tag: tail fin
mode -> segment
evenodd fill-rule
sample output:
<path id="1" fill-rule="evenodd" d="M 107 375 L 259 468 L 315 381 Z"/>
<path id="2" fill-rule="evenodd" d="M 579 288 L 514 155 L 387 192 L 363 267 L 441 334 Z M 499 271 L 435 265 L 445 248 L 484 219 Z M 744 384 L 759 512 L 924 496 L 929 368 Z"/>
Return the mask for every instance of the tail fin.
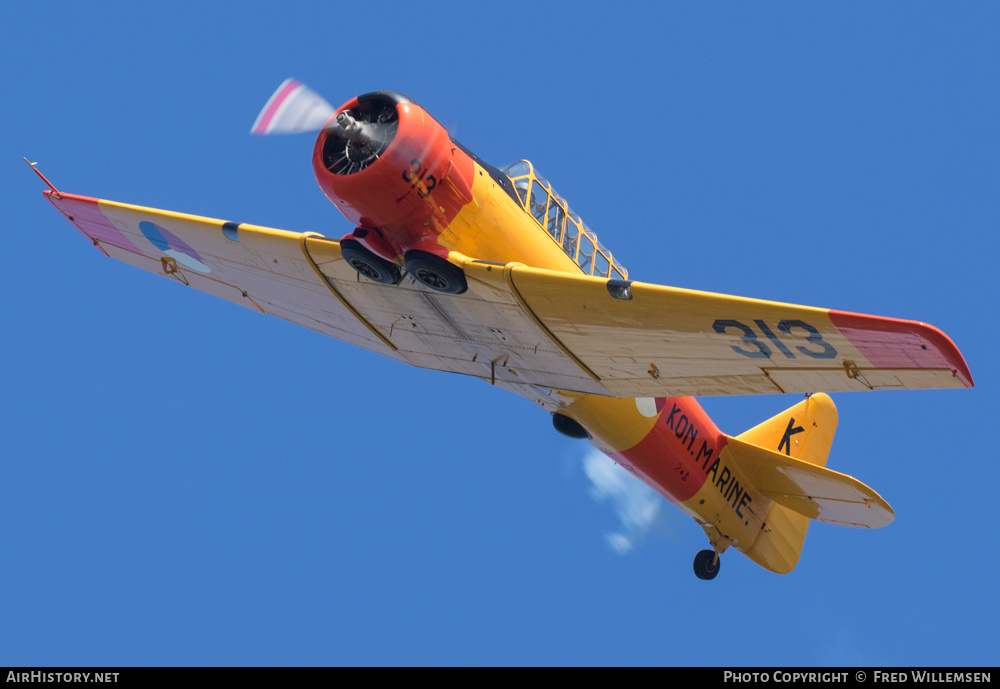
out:
<path id="1" fill-rule="evenodd" d="M 836 408 L 831 398 L 824 394 L 815 394 L 781 413 L 739 435 L 738 440 L 763 448 L 783 453 L 787 456 L 821 467 L 825 467 L 838 420 Z M 774 501 L 764 519 L 764 527 L 754 543 L 745 553 L 748 558 L 765 568 L 782 574 L 791 571 L 797 563 L 811 519 Z"/>
<path id="2" fill-rule="evenodd" d="M 838 422 L 837 410 L 832 400 L 828 395 L 820 393 L 809 397 L 783 412 L 737 436 L 739 440 L 768 449 L 783 453 L 793 458 L 805 461 L 818 466 L 825 466 Z"/>
<path id="3" fill-rule="evenodd" d="M 890 506 L 872 489 L 854 478 L 825 468 L 837 421 L 837 411 L 832 401 L 826 394 L 817 394 L 735 438 L 730 438 L 729 445 L 736 460 L 751 482 L 761 494 L 781 506 L 799 515 L 829 523 L 866 528 L 875 528 L 889 524 L 895 516 Z"/>

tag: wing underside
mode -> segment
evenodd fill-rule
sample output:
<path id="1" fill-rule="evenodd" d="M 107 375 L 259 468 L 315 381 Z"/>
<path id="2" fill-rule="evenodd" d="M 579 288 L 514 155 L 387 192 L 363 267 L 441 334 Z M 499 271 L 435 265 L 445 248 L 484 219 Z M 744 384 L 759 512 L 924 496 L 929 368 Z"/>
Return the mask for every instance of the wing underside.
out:
<path id="1" fill-rule="evenodd" d="M 534 386 L 619 397 L 742 394 L 973 386 L 970 373 L 955 345 L 940 331 L 925 324 L 637 283 L 624 283 L 531 268 L 517 264 L 496 265 L 453 256 L 465 271 L 470 288 L 463 295 L 441 295 L 406 275 L 397 286 L 380 285 L 361 277 L 342 259 L 338 243 L 321 236 L 222 221 L 79 196 L 45 192 L 51 203 L 106 255 L 224 299 L 316 330 L 332 337 L 420 367 L 472 375 L 501 384 Z"/>

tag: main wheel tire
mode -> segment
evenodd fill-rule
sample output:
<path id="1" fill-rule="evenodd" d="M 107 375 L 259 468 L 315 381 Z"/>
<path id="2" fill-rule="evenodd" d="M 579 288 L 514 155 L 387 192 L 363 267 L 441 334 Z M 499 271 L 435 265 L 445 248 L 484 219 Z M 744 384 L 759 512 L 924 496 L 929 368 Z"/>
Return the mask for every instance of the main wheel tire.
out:
<path id="1" fill-rule="evenodd" d="M 693 566 L 695 575 L 700 579 L 705 580 L 710 580 L 715 578 L 719 571 L 721 565 L 721 561 L 714 550 L 702 550 L 695 556 Z"/>
<path id="2" fill-rule="evenodd" d="M 375 282 L 382 284 L 395 284 L 400 280 L 401 272 L 397 265 L 373 253 L 356 240 L 347 239 L 340 242 L 342 256 L 359 274 Z"/>
<path id="3" fill-rule="evenodd" d="M 461 294 L 467 290 L 467 282 L 462 269 L 444 259 L 430 253 L 418 250 L 411 250 L 404 255 L 408 272 L 424 285 L 439 292 L 451 294 Z"/>

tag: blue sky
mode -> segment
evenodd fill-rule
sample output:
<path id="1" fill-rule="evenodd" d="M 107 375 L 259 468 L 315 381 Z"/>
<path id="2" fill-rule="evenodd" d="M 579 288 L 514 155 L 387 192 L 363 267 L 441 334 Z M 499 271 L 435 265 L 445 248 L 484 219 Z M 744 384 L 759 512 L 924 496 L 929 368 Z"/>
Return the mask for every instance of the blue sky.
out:
<path id="1" fill-rule="evenodd" d="M 996 452 L 998 291 L 1000 10 L 991 3 L 750 3 L 573 4 L 361 3 L 246 3 L 236 10 L 221 6 L 52 3 L 6 7 L 0 58 L 5 93 L 0 172 L 5 205 L 0 397 L 0 665 L 338 664 L 975 665 L 997 663 Z M 19 159 L 27 155 L 65 192 L 339 237 L 351 227 L 319 191 L 310 168 L 311 136 L 251 138 L 248 128 L 273 89 L 288 75 L 302 80 L 337 105 L 364 91 L 389 88 L 414 97 L 479 156 L 498 165 L 529 157 L 638 280 L 925 321 L 944 329 L 967 356 L 976 390 L 835 395 L 841 419 L 829 465 L 874 486 L 896 509 L 896 522 L 872 533 L 814 524 L 798 568 L 788 576 L 772 575 L 731 551 L 713 583 L 694 579 L 690 561 L 706 540 L 692 520 L 638 490 L 591 481 L 608 472 L 581 444 L 556 434 L 541 409 L 479 381 L 417 370 L 152 277 L 102 257 L 42 199 L 40 182 Z M 799 400 L 775 396 L 701 400 L 723 430 L 736 434 Z"/>

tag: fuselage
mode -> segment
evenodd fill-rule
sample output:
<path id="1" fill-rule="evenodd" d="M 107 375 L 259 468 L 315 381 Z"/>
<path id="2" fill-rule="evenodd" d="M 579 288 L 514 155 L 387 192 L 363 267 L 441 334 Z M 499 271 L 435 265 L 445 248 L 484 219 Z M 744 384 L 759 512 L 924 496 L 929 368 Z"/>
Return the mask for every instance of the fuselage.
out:
<path id="1" fill-rule="evenodd" d="M 405 253 L 416 249 L 447 259 L 456 255 L 502 264 L 514 262 L 557 271 L 626 280 L 626 272 L 543 178 L 524 160 L 501 171 L 474 156 L 417 104 L 398 94 L 379 92 L 352 100 L 337 110 L 393 131 L 391 137 L 375 128 L 363 148 L 356 140 L 335 139 L 329 128 L 320 135 L 314 151 L 314 166 L 320 186 L 357 229 L 346 237 L 358 240 L 371 251 L 402 266 Z M 726 439 L 694 398 L 620 399 L 506 382 L 500 384 L 551 412 L 568 416 L 588 433 L 592 444 L 700 523 L 719 552 L 731 545 L 745 552 L 761 532 L 769 501 L 758 495 L 738 467 L 721 456 Z"/>

